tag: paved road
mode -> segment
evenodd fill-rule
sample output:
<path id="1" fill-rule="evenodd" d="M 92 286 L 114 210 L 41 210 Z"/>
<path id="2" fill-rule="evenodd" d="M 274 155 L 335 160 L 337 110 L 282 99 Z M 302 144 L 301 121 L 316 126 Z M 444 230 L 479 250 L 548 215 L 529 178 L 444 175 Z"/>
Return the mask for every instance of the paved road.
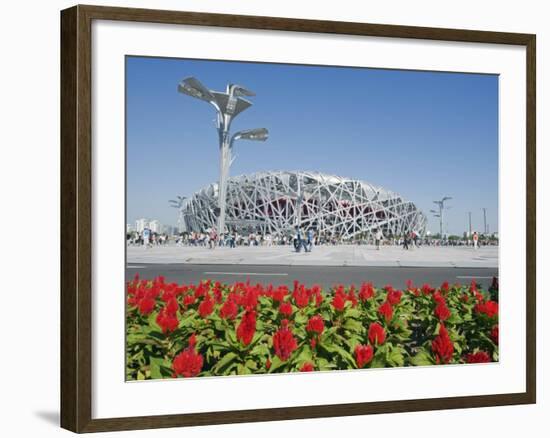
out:
<path id="1" fill-rule="evenodd" d="M 307 266 L 248 265 L 194 264 L 150 264 L 128 263 L 126 271 L 126 280 L 132 279 L 137 271 L 141 278 L 152 278 L 159 275 L 164 275 L 167 281 L 182 283 L 198 282 L 207 278 L 224 282 L 246 281 L 248 279 L 254 283 L 260 282 L 266 284 L 284 284 L 291 285 L 296 278 L 307 285 L 318 284 L 327 288 L 338 282 L 358 285 L 364 281 L 371 281 L 377 286 L 383 286 L 390 283 L 395 287 L 404 287 L 408 279 L 412 280 L 415 285 L 421 285 L 427 282 L 437 286 L 444 281 L 466 283 L 470 283 L 473 277 L 485 287 L 489 285 L 493 276 L 498 276 L 498 268 L 465 268 L 431 267 L 408 268 L 404 267 L 375 267 Z"/>

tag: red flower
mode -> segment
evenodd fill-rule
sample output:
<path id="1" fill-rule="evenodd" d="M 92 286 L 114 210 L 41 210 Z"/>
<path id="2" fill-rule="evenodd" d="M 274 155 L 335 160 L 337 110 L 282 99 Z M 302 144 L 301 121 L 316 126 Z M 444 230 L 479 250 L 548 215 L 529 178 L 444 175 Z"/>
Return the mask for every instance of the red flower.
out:
<path id="1" fill-rule="evenodd" d="M 378 311 L 380 315 L 384 317 L 388 324 L 391 320 L 393 316 L 393 309 L 391 305 L 388 301 L 386 301 L 379 307 Z"/>
<path id="2" fill-rule="evenodd" d="M 271 362 L 269 358 L 266 361 L 265 366 L 267 370 L 269 370 L 271 366 Z"/>
<path id="3" fill-rule="evenodd" d="M 341 311 L 343 310 L 345 306 L 346 300 L 344 295 L 339 293 L 336 293 L 332 301 L 332 306 L 333 306 L 335 310 Z"/>
<path id="4" fill-rule="evenodd" d="M 220 310 L 220 317 L 224 319 L 228 319 L 231 320 L 235 319 L 238 313 L 239 309 L 237 303 L 230 297 L 229 297 L 222 306 Z"/>
<path id="5" fill-rule="evenodd" d="M 309 372 L 314 371 L 314 365 L 310 362 L 305 362 L 301 368 L 300 369 L 301 372 Z"/>
<path id="6" fill-rule="evenodd" d="M 282 302 L 288 292 L 288 288 L 285 286 L 280 286 L 272 293 L 272 297 L 274 301 Z"/>
<path id="7" fill-rule="evenodd" d="M 203 300 L 200 304 L 198 308 L 199 315 L 203 318 L 205 318 L 210 315 L 213 311 L 215 302 L 209 294 L 206 294 Z"/>
<path id="8" fill-rule="evenodd" d="M 486 301 L 488 302 L 483 302 L 476 304 L 475 308 L 474 308 L 477 313 L 481 313 L 486 315 L 490 318 L 492 318 L 497 315 L 498 315 L 498 303 L 494 301 Z"/>
<path id="9" fill-rule="evenodd" d="M 356 286 L 352 285 L 347 296 L 347 300 L 348 300 L 352 303 L 352 307 L 355 307 L 357 304 L 358 303 L 357 298 L 355 292 L 355 287 Z"/>
<path id="10" fill-rule="evenodd" d="M 387 298 L 388 302 L 392 305 L 396 305 L 397 304 L 401 301 L 402 291 L 398 290 L 394 290 L 393 288 L 389 290 L 388 291 Z"/>
<path id="11" fill-rule="evenodd" d="M 276 332 L 273 336 L 273 344 L 275 351 L 275 353 L 282 361 L 286 361 L 290 357 L 292 353 L 297 347 L 297 342 L 295 338 L 289 328 L 285 325 Z"/>
<path id="12" fill-rule="evenodd" d="M 186 307 L 195 303 L 195 296 L 191 294 L 192 295 L 186 295 L 184 298 L 184 306 Z"/>
<path id="13" fill-rule="evenodd" d="M 179 353 L 174 359 L 172 363 L 172 368 L 174 372 L 173 377 L 180 375 L 184 377 L 193 377 L 199 374 L 203 365 L 203 359 L 202 355 L 195 351 L 196 337 L 194 334 L 190 337 L 188 348 Z"/>
<path id="14" fill-rule="evenodd" d="M 179 306 L 177 300 L 174 298 L 172 298 L 167 302 L 166 307 L 166 311 L 170 313 L 175 313 L 179 310 Z"/>
<path id="15" fill-rule="evenodd" d="M 304 285 L 300 285 L 294 290 L 293 295 L 293 297 L 296 304 L 299 308 L 303 308 L 307 306 L 309 303 L 309 297 L 305 288 Z"/>
<path id="16" fill-rule="evenodd" d="M 499 341 L 499 327 L 498 325 L 494 325 L 492 329 L 490 335 L 491 340 L 497 345 L 498 345 Z"/>
<path id="17" fill-rule="evenodd" d="M 368 333 L 368 337 L 371 344 L 376 345 L 382 345 L 385 341 L 385 337 L 386 337 L 384 328 L 379 324 L 375 322 L 370 324 Z"/>
<path id="18" fill-rule="evenodd" d="M 409 278 L 406 282 L 406 286 L 409 291 L 411 291 L 415 289 L 414 286 L 414 284 L 412 280 L 410 279 Z"/>
<path id="19" fill-rule="evenodd" d="M 436 358 L 436 363 L 441 364 L 439 363 L 445 364 L 449 363 L 452 359 L 454 351 L 454 347 L 452 342 L 444 325 L 442 324 L 440 327 L 438 336 L 432 341 L 432 350 Z"/>
<path id="20" fill-rule="evenodd" d="M 427 295 L 433 292 L 434 289 L 428 284 L 427 283 L 422 286 L 422 291 L 424 295 Z"/>
<path id="21" fill-rule="evenodd" d="M 446 293 L 449 292 L 449 283 L 450 282 L 447 281 L 443 282 L 440 288 L 442 292 Z"/>
<path id="22" fill-rule="evenodd" d="M 161 310 L 158 315 L 156 319 L 157 324 L 159 325 L 164 333 L 172 332 L 178 328 L 179 323 L 176 312 L 170 312 L 167 306 Z"/>
<path id="23" fill-rule="evenodd" d="M 245 346 L 250 344 L 254 336 L 256 329 L 256 314 L 254 310 L 247 310 L 242 318 L 240 323 L 236 330 L 237 337 Z"/>
<path id="24" fill-rule="evenodd" d="M 355 349 L 355 358 L 358 368 L 362 368 L 366 365 L 372 360 L 374 352 L 372 345 L 364 345 L 358 344 Z"/>
<path id="25" fill-rule="evenodd" d="M 139 301 L 138 305 L 139 311 L 142 315 L 147 315 L 151 313 L 154 309 L 155 305 L 155 301 L 151 298 L 146 296 L 147 297 L 145 297 Z"/>
<path id="26" fill-rule="evenodd" d="M 373 283 L 363 283 L 361 286 L 359 294 L 359 298 L 364 302 L 373 297 L 374 297 L 374 288 L 372 284 Z"/>
<path id="27" fill-rule="evenodd" d="M 312 349 L 315 349 L 317 344 L 317 339 L 314 337 L 312 337 L 310 341 L 310 345 Z"/>
<path id="28" fill-rule="evenodd" d="M 475 353 L 470 353 L 465 356 L 466 363 L 472 364 L 470 363 L 486 363 L 491 362 L 491 359 L 488 353 L 484 351 L 479 351 Z"/>
<path id="29" fill-rule="evenodd" d="M 279 311 L 282 315 L 289 316 L 292 314 L 292 306 L 291 304 L 287 302 L 282 302 L 279 307 Z"/>
<path id="30" fill-rule="evenodd" d="M 310 318 L 307 325 L 306 329 L 308 332 L 315 333 L 318 335 L 322 334 L 322 333 L 324 329 L 324 323 L 323 319 L 321 315 L 315 315 Z"/>
<path id="31" fill-rule="evenodd" d="M 440 321 L 444 321 L 448 319 L 451 315 L 451 313 L 444 301 L 438 304 L 435 309 L 435 315 Z"/>

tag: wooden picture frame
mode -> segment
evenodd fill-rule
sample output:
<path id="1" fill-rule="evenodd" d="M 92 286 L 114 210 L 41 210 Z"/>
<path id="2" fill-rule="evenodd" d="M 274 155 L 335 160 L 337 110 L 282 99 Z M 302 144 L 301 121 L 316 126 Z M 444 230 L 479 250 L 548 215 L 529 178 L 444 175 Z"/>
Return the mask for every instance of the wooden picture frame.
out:
<path id="1" fill-rule="evenodd" d="M 464 408 L 536 403 L 536 169 L 535 140 L 536 82 L 535 75 L 536 35 L 527 34 L 325 21 L 283 18 L 88 6 L 76 6 L 61 12 L 61 227 L 62 231 L 61 250 L 61 427 L 76 432 L 91 432 L 281 420 Z M 343 404 L 153 416 L 98 419 L 92 418 L 92 195 L 92 158 L 91 154 L 92 112 L 91 72 L 92 68 L 92 20 L 104 20 L 270 30 L 394 38 L 402 38 L 524 46 L 526 50 L 526 153 L 527 168 L 526 219 L 527 223 L 526 250 L 526 391 L 521 393 Z"/>

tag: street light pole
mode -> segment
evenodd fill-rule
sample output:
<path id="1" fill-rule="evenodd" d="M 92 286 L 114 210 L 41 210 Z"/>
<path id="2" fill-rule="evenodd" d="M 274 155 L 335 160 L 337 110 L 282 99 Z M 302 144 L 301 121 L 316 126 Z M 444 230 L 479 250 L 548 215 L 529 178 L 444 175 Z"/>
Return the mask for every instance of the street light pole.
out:
<path id="1" fill-rule="evenodd" d="M 443 217 L 445 206 L 445 202 L 452 199 L 452 197 L 445 196 L 440 200 L 432 201 L 438 206 L 439 210 L 439 214 L 434 216 L 439 217 L 440 227 L 440 238 L 443 239 Z"/>
<path id="2" fill-rule="evenodd" d="M 486 213 L 486 208 L 482 208 L 483 212 L 484 224 L 484 233 L 485 235 L 487 234 L 487 230 Z"/>
<path id="3" fill-rule="evenodd" d="M 468 212 L 469 218 L 469 232 L 468 236 L 469 238 L 472 234 L 472 217 L 471 219 L 472 212 Z"/>
<path id="4" fill-rule="evenodd" d="M 225 230 L 227 181 L 231 164 L 233 160 L 231 151 L 234 141 L 241 138 L 249 140 L 264 141 L 268 138 L 268 131 L 264 128 L 239 132 L 231 138 L 229 133 L 232 120 L 253 104 L 242 96 L 255 96 L 253 92 L 241 86 L 234 84 L 228 84 L 225 93 L 207 89 L 200 81 L 193 77 L 190 77 L 182 80 L 178 86 L 178 91 L 189 96 L 205 101 L 210 104 L 216 109 L 217 119 L 217 128 L 219 140 L 220 162 L 219 168 L 218 201 L 219 214 L 218 219 L 218 231 L 221 235 Z"/>
<path id="5" fill-rule="evenodd" d="M 182 232 L 183 214 L 184 202 L 186 198 L 185 196 L 178 196 L 177 195 L 176 200 L 169 200 L 169 203 L 171 207 L 179 209 L 178 210 L 178 217 L 177 221 L 178 227 L 178 233 Z"/>

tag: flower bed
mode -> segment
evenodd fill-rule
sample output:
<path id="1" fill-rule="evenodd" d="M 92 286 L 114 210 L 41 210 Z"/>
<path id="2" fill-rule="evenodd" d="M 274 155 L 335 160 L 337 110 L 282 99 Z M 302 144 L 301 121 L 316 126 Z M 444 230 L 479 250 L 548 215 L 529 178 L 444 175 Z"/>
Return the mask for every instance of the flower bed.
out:
<path id="1" fill-rule="evenodd" d="M 222 375 L 341 370 L 345 369 L 474 363 L 498 361 L 498 284 L 496 280 L 486 292 L 473 282 L 468 286 L 443 284 L 436 288 L 426 284 L 418 288 L 409 281 L 405 290 L 396 290 L 390 284 L 380 289 L 367 282 L 358 287 L 338 285 L 326 292 L 317 286 L 307 287 L 294 281 L 294 287 L 239 283 L 228 285 L 208 280 L 196 285 L 181 285 L 165 282 L 163 276 L 152 280 L 143 280 L 137 276 L 127 284 L 127 328 L 126 347 L 128 380 Z"/>

